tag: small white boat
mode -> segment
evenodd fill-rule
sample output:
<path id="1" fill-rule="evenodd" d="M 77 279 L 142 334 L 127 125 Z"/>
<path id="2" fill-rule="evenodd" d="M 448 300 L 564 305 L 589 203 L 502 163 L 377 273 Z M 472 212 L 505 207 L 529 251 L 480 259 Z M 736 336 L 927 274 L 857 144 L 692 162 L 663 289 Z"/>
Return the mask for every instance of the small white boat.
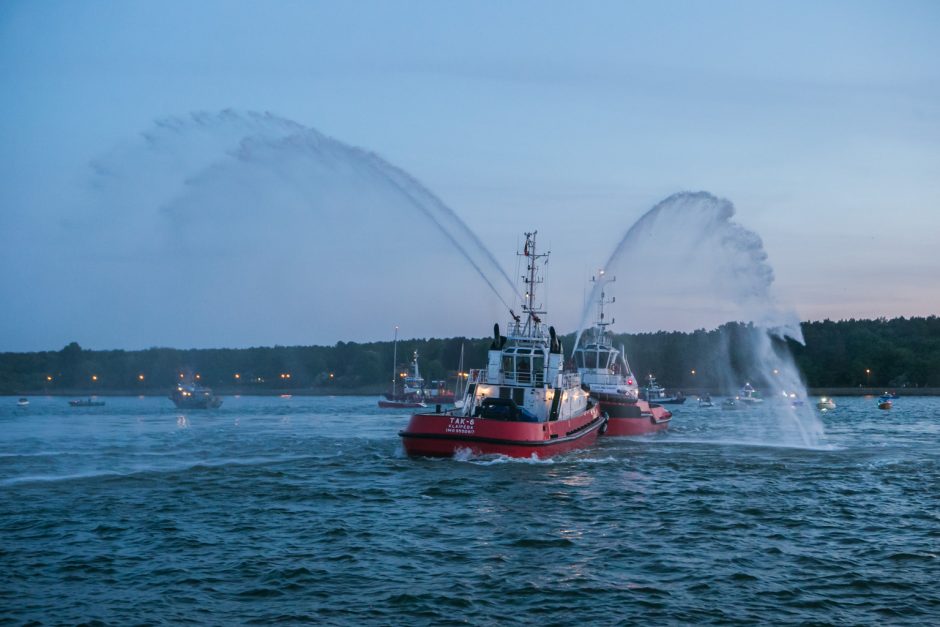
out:
<path id="1" fill-rule="evenodd" d="M 736 397 L 739 402 L 747 404 L 753 404 L 762 403 L 763 399 L 758 392 L 748 381 Z"/>
<path id="2" fill-rule="evenodd" d="M 699 407 L 713 407 L 714 405 L 713 401 L 709 394 L 705 394 L 700 396 L 698 400 Z"/>
<path id="3" fill-rule="evenodd" d="M 831 398 L 827 397 L 822 397 L 817 403 L 817 408 L 822 411 L 830 411 L 836 409 L 836 404 Z"/>
<path id="4" fill-rule="evenodd" d="M 28 398 L 23 397 L 25 398 L 19 398 L 17 401 L 17 406 L 20 407 L 25 407 L 29 406 L 29 402 Z"/>

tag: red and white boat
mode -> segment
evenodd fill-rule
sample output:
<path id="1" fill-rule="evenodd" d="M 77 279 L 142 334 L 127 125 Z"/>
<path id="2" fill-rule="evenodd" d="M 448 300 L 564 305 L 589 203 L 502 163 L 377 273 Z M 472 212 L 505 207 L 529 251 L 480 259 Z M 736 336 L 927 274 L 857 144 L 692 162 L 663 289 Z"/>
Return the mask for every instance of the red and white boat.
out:
<path id="1" fill-rule="evenodd" d="M 597 319 L 594 326 L 587 332 L 586 338 L 574 351 L 575 362 L 584 384 L 589 388 L 592 399 L 598 402 L 601 412 L 607 415 L 608 421 L 605 436 L 624 436 L 643 435 L 667 429 L 673 414 L 657 403 L 640 400 L 638 384 L 631 370 L 622 347 L 618 350 L 612 346 L 612 341 L 607 329 L 613 322 L 605 319 L 604 306 L 615 302 L 614 298 L 608 299 L 603 285 L 616 279 L 605 277 L 603 269 L 595 280 L 603 283 L 597 306 Z"/>
<path id="2" fill-rule="evenodd" d="M 385 398 L 378 401 L 379 408 L 422 408 L 434 403 L 447 404 L 453 404 L 455 395 L 446 388 L 445 382 L 439 381 L 433 382 L 435 386 L 433 390 L 426 388 L 424 379 L 420 373 L 418 362 L 418 352 L 414 351 L 410 368 L 408 372 L 398 373 L 397 356 L 397 340 L 398 328 L 396 325 L 393 358 L 393 383 L 391 391 L 384 394 Z"/>
<path id="3" fill-rule="evenodd" d="M 378 401 L 379 408 L 417 408 L 426 407 L 426 392 L 424 386 L 424 380 L 421 376 L 418 364 L 418 352 L 414 351 L 409 372 L 398 373 L 396 364 L 394 367 L 392 391 L 384 394 L 385 398 Z M 397 363 L 397 326 L 393 362 Z"/>
<path id="4" fill-rule="evenodd" d="M 494 325 L 494 340 L 489 349 L 487 368 L 469 371 L 468 383 L 462 404 L 455 409 L 414 414 L 406 427 L 400 434 L 407 455 L 446 457 L 467 449 L 472 454 L 500 454 L 513 457 L 533 457 L 544 458 L 592 445 L 607 422 L 581 385 L 580 375 L 575 371 L 566 371 L 561 343 L 552 327 L 547 328 L 541 317 L 545 313 L 535 303 L 535 289 L 542 282 L 538 265 L 548 258 L 548 253 L 538 254 L 536 250 L 536 233 L 527 233 L 523 255 L 527 262 L 523 316 L 513 315 L 506 336 L 500 336 L 498 325 Z"/>

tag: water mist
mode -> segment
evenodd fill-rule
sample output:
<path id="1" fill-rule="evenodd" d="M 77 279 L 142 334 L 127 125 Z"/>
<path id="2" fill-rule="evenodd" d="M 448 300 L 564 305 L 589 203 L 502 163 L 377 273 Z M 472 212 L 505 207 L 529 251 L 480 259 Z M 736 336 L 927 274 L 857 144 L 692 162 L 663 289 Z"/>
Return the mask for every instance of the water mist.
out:
<path id="1" fill-rule="evenodd" d="M 373 153 L 338 141 L 306 126 L 270 114 L 225 112 L 199 113 L 159 120 L 136 140 L 127 142 L 95 160 L 87 202 L 80 206 L 67 225 L 76 284 L 103 295 L 86 317 L 132 319 L 148 329 L 142 342 L 242 345 L 250 343 L 284 343 L 277 327 L 308 328 L 314 320 L 321 337 L 294 333 L 302 341 L 378 336 L 395 321 L 409 324 L 414 335 L 456 332 L 447 306 L 481 278 L 497 301 L 477 299 L 484 313 L 504 312 L 516 295 L 515 284 L 464 220 L 412 176 Z M 129 299 L 113 287 L 131 273 L 150 288 Z M 356 307 L 381 302 L 388 321 L 368 321 L 352 315 Z M 468 311 L 466 322 L 477 319 L 482 311 Z M 112 270 L 116 258 L 125 263 L 120 270 Z"/>
<path id="2" fill-rule="evenodd" d="M 760 412 L 741 412 L 740 425 L 747 438 L 793 445 L 816 446 L 824 431 L 807 397 L 806 387 L 786 345 L 787 338 L 803 343 L 798 315 L 779 306 L 772 294 L 773 272 L 759 236 L 733 221 L 735 213 L 732 203 L 704 192 L 675 194 L 656 205 L 631 226 L 603 266 L 607 273 L 618 274 L 634 289 L 618 298 L 618 319 L 635 321 L 647 311 L 682 311 L 694 329 L 730 320 L 754 323 L 737 334 L 725 333 L 720 354 L 695 356 L 711 364 L 726 393 L 733 393 L 747 381 L 762 391 L 766 399 Z M 599 294 L 600 284 L 596 284 L 585 304 L 577 336 L 579 341 Z M 805 402 L 794 407 L 784 393 Z"/>

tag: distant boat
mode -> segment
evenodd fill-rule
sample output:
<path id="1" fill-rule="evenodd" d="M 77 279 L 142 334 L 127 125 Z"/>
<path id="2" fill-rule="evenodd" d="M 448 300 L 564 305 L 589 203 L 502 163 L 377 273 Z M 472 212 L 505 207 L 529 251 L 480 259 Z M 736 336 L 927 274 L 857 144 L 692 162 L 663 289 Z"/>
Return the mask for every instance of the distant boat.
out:
<path id="1" fill-rule="evenodd" d="M 28 398 L 23 397 L 25 398 L 19 398 L 17 401 L 17 406 L 20 407 L 25 407 L 29 406 L 29 402 Z"/>
<path id="2" fill-rule="evenodd" d="M 666 394 L 666 389 L 658 385 L 654 376 L 650 374 L 647 381 L 647 385 L 640 390 L 640 394 L 642 399 L 650 403 L 665 404 L 683 404 L 686 399 L 681 392 L 671 396 Z"/>
<path id="3" fill-rule="evenodd" d="M 707 393 L 699 397 L 698 401 L 699 407 L 713 407 L 714 405 L 711 396 Z"/>
<path id="4" fill-rule="evenodd" d="M 69 401 L 69 405 L 73 407 L 93 407 L 104 406 L 106 402 L 91 398 L 85 399 L 78 399 Z"/>
<path id="5" fill-rule="evenodd" d="M 783 395 L 792 407 L 799 407 L 804 405 L 804 399 L 797 397 L 796 393 L 792 392 L 788 393 L 784 390 Z"/>
<path id="6" fill-rule="evenodd" d="M 763 399 L 758 392 L 748 381 L 740 391 L 737 398 L 741 403 L 752 404 L 762 403 Z"/>
<path id="7" fill-rule="evenodd" d="M 222 399 L 214 394 L 211 389 L 199 385 L 194 383 L 180 383 L 170 393 L 169 398 L 173 401 L 177 408 L 186 409 L 212 409 L 220 407 L 222 403 Z"/>
<path id="8" fill-rule="evenodd" d="M 830 398 L 826 397 L 822 397 L 817 403 L 817 408 L 823 411 L 827 411 L 834 410 L 836 406 L 835 402 Z"/>
<path id="9" fill-rule="evenodd" d="M 892 408 L 892 395 L 886 393 L 878 398 L 878 408 L 883 410 L 887 410 Z"/>
<path id="10" fill-rule="evenodd" d="M 736 410 L 740 409 L 737 398 L 728 397 L 723 401 L 721 406 L 723 410 Z"/>

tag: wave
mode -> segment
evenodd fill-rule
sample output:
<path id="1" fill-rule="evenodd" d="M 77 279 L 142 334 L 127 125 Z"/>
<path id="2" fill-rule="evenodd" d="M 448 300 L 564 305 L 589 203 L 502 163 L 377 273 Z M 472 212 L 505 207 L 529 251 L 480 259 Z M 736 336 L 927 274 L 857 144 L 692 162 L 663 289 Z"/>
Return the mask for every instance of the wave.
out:
<path id="1" fill-rule="evenodd" d="M 244 458 L 191 462 L 164 467 L 138 467 L 127 471 L 105 470 L 71 473 L 59 475 L 27 475 L 0 480 L 0 486 L 11 486 L 26 483 L 46 483 L 61 482 L 110 477 L 131 477 L 149 474 L 171 474 L 189 471 L 198 471 L 204 469 L 213 469 L 232 466 L 239 467 L 259 466 L 311 459 L 321 459 L 321 457 L 312 455 L 295 456 Z"/>

